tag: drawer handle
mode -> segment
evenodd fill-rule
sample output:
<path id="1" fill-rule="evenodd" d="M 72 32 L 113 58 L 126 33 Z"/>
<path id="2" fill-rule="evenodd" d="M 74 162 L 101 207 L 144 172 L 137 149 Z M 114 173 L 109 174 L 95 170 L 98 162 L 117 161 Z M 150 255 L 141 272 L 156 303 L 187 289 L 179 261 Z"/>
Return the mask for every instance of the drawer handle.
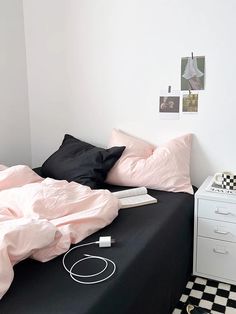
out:
<path id="1" fill-rule="evenodd" d="M 226 231 L 221 231 L 217 229 L 215 229 L 214 232 L 219 234 L 226 235 L 230 233 Z"/>
<path id="2" fill-rule="evenodd" d="M 216 214 L 225 215 L 230 215 L 230 212 L 219 211 L 221 210 L 217 208 L 215 211 Z"/>
<path id="3" fill-rule="evenodd" d="M 214 248 L 213 251 L 214 253 L 221 254 L 225 254 L 223 255 L 228 254 L 228 251 L 226 250 L 222 250 Z"/>

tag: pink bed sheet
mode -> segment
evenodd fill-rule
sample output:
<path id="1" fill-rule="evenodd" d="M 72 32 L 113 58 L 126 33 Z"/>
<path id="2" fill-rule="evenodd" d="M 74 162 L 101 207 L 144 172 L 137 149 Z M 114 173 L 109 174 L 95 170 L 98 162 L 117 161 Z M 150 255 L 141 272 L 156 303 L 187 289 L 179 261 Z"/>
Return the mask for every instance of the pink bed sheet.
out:
<path id="1" fill-rule="evenodd" d="M 119 206 L 119 200 L 107 190 L 92 190 L 88 187 L 74 182 L 69 183 L 64 180 L 44 179 L 39 176 L 27 166 L 22 166 L 6 167 L 0 164 L 0 300 L 9 288 L 14 276 L 13 267 L 16 263 L 28 257 L 44 262 L 49 260 L 67 251 L 72 243 L 77 243 L 93 233 L 111 223 L 118 214 Z"/>

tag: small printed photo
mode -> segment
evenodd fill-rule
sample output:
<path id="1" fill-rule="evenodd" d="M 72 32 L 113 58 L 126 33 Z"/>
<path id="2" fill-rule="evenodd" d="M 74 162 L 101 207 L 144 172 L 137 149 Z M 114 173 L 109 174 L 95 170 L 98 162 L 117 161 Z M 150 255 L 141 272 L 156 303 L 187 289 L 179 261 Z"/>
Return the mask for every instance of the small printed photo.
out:
<path id="1" fill-rule="evenodd" d="M 160 96 L 160 100 L 159 111 L 161 113 L 179 113 L 180 96 Z"/>
<path id="2" fill-rule="evenodd" d="M 189 94 L 184 94 L 183 97 L 183 105 L 182 109 L 183 113 L 187 112 L 191 112 L 194 113 L 198 112 L 198 94 L 194 94 L 193 93 Z"/>
<path id="3" fill-rule="evenodd" d="M 203 56 L 197 56 L 193 57 L 185 57 L 181 58 L 181 90 L 204 90 L 205 78 L 205 57 Z"/>

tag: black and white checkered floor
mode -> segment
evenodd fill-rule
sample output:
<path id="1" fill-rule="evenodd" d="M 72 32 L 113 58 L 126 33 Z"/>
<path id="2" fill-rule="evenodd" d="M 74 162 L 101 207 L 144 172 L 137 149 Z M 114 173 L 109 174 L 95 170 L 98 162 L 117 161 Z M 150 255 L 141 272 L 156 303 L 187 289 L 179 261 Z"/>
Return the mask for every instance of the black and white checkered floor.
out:
<path id="1" fill-rule="evenodd" d="M 231 285 L 217 282 L 212 280 L 192 276 L 188 282 L 184 291 L 178 303 L 176 308 L 172 314 L 177 314 L 184 313 L 183 309 L 185 304 L 189 304 L 195 305 L 208 310 L 212 314 L 222 314 L 220 313 L 229 314 L 236 314 L 236 286 Z"/>

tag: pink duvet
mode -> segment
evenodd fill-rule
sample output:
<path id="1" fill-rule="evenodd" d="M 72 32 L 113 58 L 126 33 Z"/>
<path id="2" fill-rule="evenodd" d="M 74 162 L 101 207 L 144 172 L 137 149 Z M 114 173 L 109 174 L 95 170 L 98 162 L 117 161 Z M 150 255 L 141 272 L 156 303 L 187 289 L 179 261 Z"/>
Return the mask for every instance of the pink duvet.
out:
<path id="1" fill-rule="evenodd" d="M 37 175 L 28 166 L 16 166 L 8 168 L 0 164 L 0 300 L 10 286 L 14 276 L 13 269 L 13 265 L 29 256 L 40 261 L 47 261 L 68 250 L 72 242 L 76 243 L 103 227 L 111 223 L 118 213 L 119 207 L 119 201 L 107 190 L 92 190 L 88 187 L 79 184 L 74 182 L 60 181 L 48 178 L 44 179 Z"/>

